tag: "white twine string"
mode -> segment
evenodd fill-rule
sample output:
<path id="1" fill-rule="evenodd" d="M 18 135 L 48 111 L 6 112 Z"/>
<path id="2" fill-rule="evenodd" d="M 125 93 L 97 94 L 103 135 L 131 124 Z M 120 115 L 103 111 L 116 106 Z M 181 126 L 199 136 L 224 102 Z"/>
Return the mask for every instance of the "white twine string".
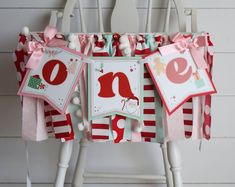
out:
<path id="1" fill-rule="evenodd" d="M 26 160 L 27 174 L 27 182 L 26 180 L 27 184 L 27 187 L 32 187 L 32 183 L 30 178 L 30 174 L 29 159 L 29 152 L 28 145 L 28 141 L 25 141 L 25 145 L 26 155 Z"/>

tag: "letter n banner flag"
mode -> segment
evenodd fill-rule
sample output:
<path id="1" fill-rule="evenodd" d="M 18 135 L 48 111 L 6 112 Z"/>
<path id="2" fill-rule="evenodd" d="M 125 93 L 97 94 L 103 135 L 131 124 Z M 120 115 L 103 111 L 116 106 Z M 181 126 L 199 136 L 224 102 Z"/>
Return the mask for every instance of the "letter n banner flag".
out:
<path id="1" fill-rule="evenodd" d="M 142 110 L 143 106 L 142 97 L 143 88 L 142 84 L 143 78 L 143 64 L 138 63 L 139 58 L 130 59 L 126 58 L 94 58 L 94 62 L 90 64 L 89 71 L 89 87 L 88 85 L 89 91 L 88 101 L 89 109 L 89 119 L 91 120 L 106 116 L 118 114 L 124 116 L 134 119 L 141 120 L 142 118 Z"/>

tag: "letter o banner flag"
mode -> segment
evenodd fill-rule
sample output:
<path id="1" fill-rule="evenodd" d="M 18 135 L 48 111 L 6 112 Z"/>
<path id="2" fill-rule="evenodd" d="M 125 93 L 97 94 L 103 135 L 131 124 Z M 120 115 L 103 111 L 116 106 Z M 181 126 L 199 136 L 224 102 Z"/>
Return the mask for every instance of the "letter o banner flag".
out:
<path id="1" fill-rule="evenodd" d="M 65 109 L 66 110 L 74 90 L 84 66 L 84 64 L 81 59 L 84 55 L 66 47 L 60 48 L 55 48 L 49 47 L 45 49 L 45 50 L 37 66 L 33 69 L 28 69 L 18 92 L 18 96 L 19 95 L 38 98 L 42 99 L 46 101 L 54 108 L 61 113 L 65 113 Z"/>

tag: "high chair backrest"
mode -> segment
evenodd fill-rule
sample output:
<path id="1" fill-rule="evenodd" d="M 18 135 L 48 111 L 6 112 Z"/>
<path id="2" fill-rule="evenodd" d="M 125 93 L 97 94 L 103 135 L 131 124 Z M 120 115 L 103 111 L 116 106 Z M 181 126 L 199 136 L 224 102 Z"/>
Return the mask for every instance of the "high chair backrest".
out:
<path id="1" fill-rule="evenodd" d="M 130 32 L 138 32 L 138 17 L 136 8 L 135 7 L 132 11 L 124 12 L 123 11 L 124 9 L 122 10 L 120 5 L 124 0 L 117 0 L 116 2 L 116 6 L 114 7 L 113 14 L 115 14 L 111 17 L 114 17 L 111 22 L 111 27 L 112 31 L 119 32 L 117 31 Z M 67 0 L 64 10 L 62 21 L 62 32 L 66 33 L 67 35 L 70 31 L 70 27 L 71 19 L 70 17 L 77 2 L 79 3 L 79 9 L 81 21 L 81 28 L 82 32 L 86 32 L 85 24 L 83 15 L 83 11 L 81 3 L 82 3 L 81 0 Z M 182 0 L 173 0 L 176 8 L 177 12 L 179 27 L 179 31 L 181 32 L 185 32 L 186 30 L 186 22 L 185 18 L 183 5 Z M 148 7 L 148 12 L 147 21 L 146 32 L 150 32 L 151 30 L 151 14 L 152 0 L 149 0 Z M 168 31 L 169 20 L 171 7 L 171 0 L 169 0 L 168 5 L 165 23 L 164 29 L 164 33 Z M 100 8 L 100 0 L 98 0 L 99 10 L 99 15 L 100 29 L 101 33 L 103 31 L 102 26 L 103 28 L 102 16 Z M 127 21 L 120 23 L 124 20 L 121 19 L 124 15 L 125 19 L 132 23 L 129 27 L 126 26 L 126 30 L 121 29 L 125 27 L 119 25 L 123 24 L 127 22 Z M 134 1 L 132 0 L 126 0 L 125 1 L 125 2 L 130 1 L 129 3 L 130 5 L 134 5 Z M 117 15 L 121 16 L 119 20 Z M 118 25 L 117 29 L 115 25 Z M 115 8 L 118 7 L 117 11 Z"/>

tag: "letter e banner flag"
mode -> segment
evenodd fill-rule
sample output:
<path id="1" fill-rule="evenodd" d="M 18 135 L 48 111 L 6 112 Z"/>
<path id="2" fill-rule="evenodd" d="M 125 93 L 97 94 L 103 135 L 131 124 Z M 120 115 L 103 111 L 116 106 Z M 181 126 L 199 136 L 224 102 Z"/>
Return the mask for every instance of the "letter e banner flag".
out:
<path id="1" fill-rule="evenodd" d="M 146 57 L 146 66 L 151 76 L 156 88 L 159 93 L 164 104 L 167 110 L 168 114 L 172 113 L 185 102 L 191 97 L 209 94 L 216 93 L 216 90 L 210 77 L 206 69 L 202 69 L 197 67 L 195 63 L 189 50 L 184 51 L 186 52 L 180 53 L 171 53 L 167 55 L 161 55 L 158 51 Z"/>

